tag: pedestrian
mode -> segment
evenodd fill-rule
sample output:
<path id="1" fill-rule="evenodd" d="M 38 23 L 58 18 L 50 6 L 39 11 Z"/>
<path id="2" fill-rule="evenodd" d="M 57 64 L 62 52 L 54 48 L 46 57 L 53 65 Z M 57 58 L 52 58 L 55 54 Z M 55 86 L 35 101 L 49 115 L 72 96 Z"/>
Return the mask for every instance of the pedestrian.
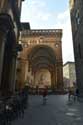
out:
<path id="1" fill-rule="evenodd" d="M 39 92 L 39 87 L 40 86 L 36 85 L 36 93 L 38 96 Z"/>
<path id="2" fill-rule="evenodd" d="M 72 96 L 75 102 L 75 88 L 69 88 L 68 91 L 68 99 L 70 102 L 72 98 L 71 98 Z"/>
<path id="3" fill-rule="evenodd" d="M 47 101 L 48 89 L 46 85 L 43 90 L 43 95 L 42 93 L 43 99 L 43 105 L 45 105 Z"/>
<path id="4" fill-rule="evenodd" d="M 80 89 L 76 88 L 75 97 L 76 95 L 76 99 L 78 102 L 79 96 L 79 90 Z"/>

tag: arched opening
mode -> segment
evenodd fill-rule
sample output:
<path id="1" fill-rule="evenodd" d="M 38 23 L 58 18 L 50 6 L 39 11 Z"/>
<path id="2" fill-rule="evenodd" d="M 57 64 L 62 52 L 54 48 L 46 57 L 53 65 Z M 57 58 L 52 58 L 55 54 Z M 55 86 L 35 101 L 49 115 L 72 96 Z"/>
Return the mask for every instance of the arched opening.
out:
<path id="1" fill-rule="evenodd" d="M 23 47 L 23 51 L 20 56 L 20 60 L 19 62 L 20 64 L 19 68 L 21 69 L 19 73 L 18 74 L 19 76 L 18 80 L 21 87 L 19 88 L 23 88 L 25 83 L 27 82 L 31 86 L 35 86 L 35 73 L 39 71 L 41 70 L 39 69 L 45 69 L 49 71 L 51 76 L 51 88 L 54 89 L 58 89 L 62 90 L 63 86 L 63 81 L 62 64 L 62 53 L 61 44 L 62 30 L 57 30 L 51 29 L 53 30 L 48 30 L 44 29 L 46 30 L 26 30 L 26 35 L 23 30 L 22 34 L 22 38 L 21 39 Z M 39 39 L 42 35 L 44 39 L 42 42 L 38 42 L 41 40 Z M 57 47 L 54 45 L 58 44 L 58 46 Z M 26 47 L 24 46 L 25 44 L 27 45 Z M 35 43 L 32 42 L 35 40 Z"/>
<path id="2" fill-rule="evenodd" d="M 37 45 L 30 50 L 32 51 L 29 51 L 28 56 L 29 68 L 28 66 L 29 70 L 27 71 L 31 72 L 31 76 L 28 76 L 29 80 L 33 75 L 33 79 L 32 82 L 33 86 L 36 86 L 37 85 L 41 87 L 45 87 L 43 86 L 46 85 L 51 88 L 54 87 L 52 88 L 57 88 L 57 85 L 56 76 L 57 78 L 56 73 L 57 75 L 56 70 L 56 63 L 57 65 L 55 51 L 50 47 L 46 45 Z M 27 73 L 28 75 L 30 74 L 28 73 Z"/>

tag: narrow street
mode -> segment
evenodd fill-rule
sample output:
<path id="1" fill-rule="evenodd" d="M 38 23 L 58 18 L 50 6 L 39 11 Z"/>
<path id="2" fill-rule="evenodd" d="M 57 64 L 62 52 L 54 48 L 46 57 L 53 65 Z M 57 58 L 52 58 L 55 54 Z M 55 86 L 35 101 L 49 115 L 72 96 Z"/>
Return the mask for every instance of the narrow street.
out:
<path id="1" fill-rule="evenodd" d="M 22 119 L 19 118 L 19 119 L 13 122 L 13 125 L 83 125 L 83 118 L 82 103 L 76 102 L 72 102 L 74 101 L 68 102 L 68 100 L 67 95 L 49 95 L 48 98 L 47 103 L 46 105 L 42 105 L 42 96 L 38 96 L 36 95 L 34 96 L 29 96 L 29 104 L 27 110 L 25 112 L 24 118 Z"/>
<path id="2" fill-rule="evenodd" d="M 0 0 L 0 125 L 83 125 L 83 0 L 56 0 L 50 1 L 52 0 Z M 46 97 L 48 95 L 47 99 L 42 97 Z M 69 96 L 66 94 L 69 93 Z"/>

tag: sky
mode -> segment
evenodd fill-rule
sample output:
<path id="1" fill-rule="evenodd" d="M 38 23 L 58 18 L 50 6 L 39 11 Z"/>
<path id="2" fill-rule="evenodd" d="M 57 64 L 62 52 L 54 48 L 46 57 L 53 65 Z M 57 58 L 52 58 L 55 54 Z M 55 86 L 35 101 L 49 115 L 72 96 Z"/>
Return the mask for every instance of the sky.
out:
<path id="1" fill-rule="evenodd" d="M 72 36 L 71 29 L 70 15 L 69 10 L 69 0 L 25 0 L 22 5 L 21 22 L 29 22 L 30 24 L 31 29 L 61 29 L 63 30 L 62 43 L 62 49 L 63 63 L 66 63 L 68 61 L 74 61 L 73 48 Z"/>

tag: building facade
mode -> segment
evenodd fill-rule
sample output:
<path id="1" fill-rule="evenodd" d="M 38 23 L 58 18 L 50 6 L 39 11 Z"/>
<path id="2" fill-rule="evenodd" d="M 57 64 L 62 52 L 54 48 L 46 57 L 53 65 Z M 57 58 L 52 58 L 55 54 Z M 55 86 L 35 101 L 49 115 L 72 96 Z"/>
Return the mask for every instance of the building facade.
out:
<path id="1" fill-rule="evenodd" d="M 66 62 L 63 66 L 63 78 L 64 84 L 64 88 L 68 88 L 66 89 L 73 87 L 75 87 L 76 81 L 76 77 L 75 64 L 74 62 Z"/>
<path id="2" fill-rule="evenodd" d="M 82 14 L 83 6 L 83 0 L 70 0 L 70 10 L 71 20 L 72 30 L 73 40 L 74 52 L 75 58 L 76 72 L 77 85 L 80 93 L 80 97 L 81 95 L 83 98 L 83 12 Z"/>
<path id="3" fill-rule="evenodd" d="M 58 29 L 42 29 L 36 30 L 38 29 L 33 30 L 29 30 L 23 29 L 21 33 L 20 41 L 23 47 L 23 51 L 20 53 L 19 57 L 19 61 L 18 74 L 17 81 L 20 87 L 23 87 L 25 82 L 27 82 L 29 85 L 30 86 L 34 87 L 39 86 L 40 88 L 45 86 L 45 85 L 53 89 L 62 89 L 63 87 L 63 74 L 62 67 L 63 69 L 62 51 L 62 44 L 61 40 L 62 36 L 62 30 Z"/>
<path id="4" fill-rule="evenodd" d="M 18 46 L 18 42 L 20 27 L 21 26 L 20 23 L 21 6 L 21 4 L 23 0 L 0 0 L 0 93 L 3 95 L 7 95 L 9 91 L 10 92 L 13 92 L 15 87 L 15 76 L 16 62 L 16 58 L 18 49 L 16 48 L 20 48 Z"/>

